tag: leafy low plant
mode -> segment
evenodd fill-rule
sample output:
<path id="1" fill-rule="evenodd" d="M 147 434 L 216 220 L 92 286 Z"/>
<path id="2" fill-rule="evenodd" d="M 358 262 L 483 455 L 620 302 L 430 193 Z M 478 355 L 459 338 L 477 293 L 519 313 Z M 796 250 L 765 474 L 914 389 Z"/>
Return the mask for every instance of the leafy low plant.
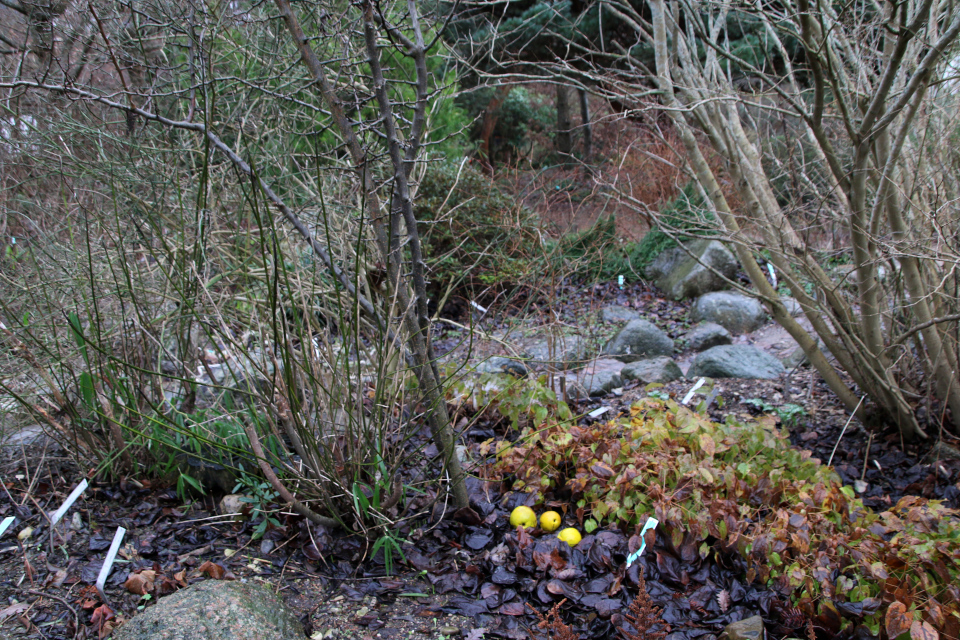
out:
<path id="1" fill-rule="evenodd" d="M 272 515 L 277 509 L 271 509 L 270 505 L 275 503 L 280 494 L 273 490 L 270 484 L 252 476 L 243 474 L 233 490 L 234 494 L 243 492 L 244 496 L 240 500 L 245 503 L 251 505 L 250 518 L 255 521 L 258 517 L 262 518 L 253 531 L 252 536 L 254 540 L 261 538 L 271 526 L 280 527 L 280 521 Z"/>
<path id="2" fill-rule="evenodd" d="M 404 541 L 396 537 L 391 533 L 385 532 L 375 542 L 371 553 L 375 556 L 382 548 L 384 556 L 384 565 L 385 571 L 388 576 L 392 575 L 394 563 L 394 554 L 398 555 L 402 561 L 407 561 L 401 547 Z"/>
<path id="3" fill-rule="evenodd" d="M 801 612 L 826 624 L 848 626 L 861 618 L 876 636 L 890 611 L 900 611 L 911 621 L 928 626 L 951 638 L 960 631 L 960 525 L 956 512 L 922 498 L 906 497 L 889 510 L 878 514 L 864 506 L 851 487 L 843 486 L 835 473 L 805 452 L 792 448 L 771 414 L 746 423 L 731 417 L 719 424 L 671 401 L 647 399 L 633 405 L 627 417 L 585 427 L 554 419 L 526 429 L 515 443 L 498 444 L 496 469 L 515 478 L 514 489 L 535 493 L 540 500 L 560 487 L 571 492 L 585 529 L 608 525 L 632 530 L 653 514 L 676 547 L 704 557 L 716 550 L 740 552 L 746 562 L 748 582 L 759 581 L 790 595 Z"/>

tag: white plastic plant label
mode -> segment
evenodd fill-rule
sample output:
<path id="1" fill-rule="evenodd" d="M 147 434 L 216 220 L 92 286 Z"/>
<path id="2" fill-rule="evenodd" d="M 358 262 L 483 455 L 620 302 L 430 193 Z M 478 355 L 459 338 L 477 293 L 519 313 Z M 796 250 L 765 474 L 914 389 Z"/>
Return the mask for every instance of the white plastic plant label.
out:
<path id="1" fill-rule="evenodd" d="M 88 485 L 87 479 L 83 479 L 69 495 L 65 501 L 57 511 L 50 518 L 51 527 L 55 526 L 66 513 L 73 505 L 80 495 L 84 492 Z"/>
<path id="2" fill-rule="evenodd" d="M 96 587 L 102 599 L 106 602 L 106 598 L 103 589 L 119 550 L 126 531 L 123 527 L 118 527 L 102 566 L 96 582 Z"/>
<path id="3" fill-rule="evenodd" d="M 626 565 L 628 569 L 631 565 L 631 564 L 641 557 L 645 550 L 646 546 L 646 542 L 644 534 L 651 529 L 655 529 L 660 522 L 656 519 L 649 516 L 641 531 L 640 536 L 641 541 L 639 549 L 628 557 Z"/>

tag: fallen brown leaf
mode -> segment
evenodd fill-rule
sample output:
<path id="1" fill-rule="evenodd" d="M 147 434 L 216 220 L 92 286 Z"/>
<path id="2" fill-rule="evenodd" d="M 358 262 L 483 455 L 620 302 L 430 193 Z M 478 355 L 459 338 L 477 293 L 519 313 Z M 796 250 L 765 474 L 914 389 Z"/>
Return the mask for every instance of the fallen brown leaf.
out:
<path id="1" fill-rule="evenodd" d="M 131 574 L 124 584 L 124 588 L 136 595 L 145 595 L 153 591 L 156 576 L 156 572 L 152 570 L 144 570 L 139 573 Z"/>

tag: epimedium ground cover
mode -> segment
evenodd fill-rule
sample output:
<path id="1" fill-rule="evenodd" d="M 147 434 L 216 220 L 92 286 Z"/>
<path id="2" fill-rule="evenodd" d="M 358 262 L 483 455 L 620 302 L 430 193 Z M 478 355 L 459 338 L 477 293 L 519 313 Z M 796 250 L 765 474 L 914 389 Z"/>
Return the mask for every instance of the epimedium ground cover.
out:
<path id="1" fill-rule="evenodd" d="M 838 475 L 805 452 L 794 449 L 769 415 L 747 423 L 730 416 L 723 422 L 715 422 L 671 401 L 648 399 L 634 404 L 623 418 L 582 427 L 554 419 L 526 429 L 516 442 L 487 443 L 497 454 L 496 470 L 513 480 L 513 489 L 530 493 L 535 501 L 556 499 L 576 505 L 575 515 L 586 531 L 614 528 L 631 531 L 651 515 L 662 521 L 657 533 L 670 539 L 672 546 L 703 557 L 734 551 L 744 560 L 746 582 L 768 585 L 791 600 L 794 607 L 811 621 L 810 633 L 830 637 L 855 633 L 860 624 L 872 635 L 895 638 L 909 634 L 914 640 L 957 637 L 960 626 L 960 526 L 956 512 L 936 502 L 908 495 L 887 511 L 877 512 L 865 507 L 851 487 L 842 485 Z"/>

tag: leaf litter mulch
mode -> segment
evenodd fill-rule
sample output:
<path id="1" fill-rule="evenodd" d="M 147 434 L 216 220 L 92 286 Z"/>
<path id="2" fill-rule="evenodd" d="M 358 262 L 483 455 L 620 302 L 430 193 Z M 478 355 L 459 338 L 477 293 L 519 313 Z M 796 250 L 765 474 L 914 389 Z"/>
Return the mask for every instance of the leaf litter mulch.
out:
<path id="1" fill-rule="evenodd" d="M 551 534 L 513 529 L 507 524 L 510 510 L 530 498 L 498 483 L 470 478 L 471 508 L 428 519 L 396 533 L 405 540 L 402 558 L 393 558 L 396 575 L 386 576 L 383 551 L 370 558 L 371 542 L 318 527 L 288 513 L 261 539 L 252 539 L 256 522 L 232 522 L 218 514 L 216 495 L 184 505 L 171 488 L 129 481 L 109 485 L 94 483 L 66 517 L 52 549 L 42 511 L 53 512 L 83 475 L 54 444 L 45 442 L 4 450 L 0 465 L 0 519 L 15 515 L 15 525 L 0 541 L 0 637 L 96 638 L 169 593 L 202 579 L 244 579 L 270 582 L 303 619 L 309 637 L 432 640 L 461 634 L 471 640 L 489 636 L 516 639 L 547 635 L 536 626 L 540 615 L 560 603 L 561 614 L 581 638 L 605 638 L 634 633 L 626 612 L 635 598 L 642 568 L 648 593 L 659 608 L 667 640 L 714 639 L 728 623 L 760 614 L 772 638 L 809 637 L 818 640 L 867 636 L 865 627 L 853 625 L 838 634 L 840 620 L 808 619 L 781 593 L 745 582 L 746 567 L 740 554 L 719 552 L 701 556 L 697 542 L 680 532 L 660 529 L 644 555 L 628 569 L 625 560 L 639 546 L 639 539 L 615 529 L 600 529 L 571 548 Z M 924 459 L 930 446 L 903 446 L 894 433 L 870 433 L 855 423 L 847 425 L 847 414 L 813 373 L 802 369 L 781 381 L 718 381 L 716 387 L 727 404 L 710 408 L 710 418 L 718 420 L 728 413 L 753 414 L 763 410 L 745 400 L 762 399 L 773 409 L 798 402 L 806 412 L 788 426 L 793 444 L 834 465 L 845 484 L 860 481 L 865 505 L 881 511 L 905 495 L 921 495 L 960 508 L 960 461 Z M 598 286 L 570 299 L 565 315 L 571 321 L 604 304 L 624 304 L 657 315 L 674 338 L 684 330 L 684 309 L 639 286 L 627 291 Z M 129 530 L 102 599 L 93 585 L 116 526 Z M 474 453 L 484 440 L 508 436 L 501 421 L 481 418 L 465 436 Z M 623 412 L 644 390 L 627 387 L 621 397 L 606 397 L 578 405 L 582 415 L 603 405 Z M 691 381 L 676 381 L 659 391 L 676 398 L 688 392 Z M 563 525 L 583 528 L 572 512 L 565 512 Z M 33 537 L 19 543 L 14 535 L 33 526 Z"/>
<path id="2" fill-rule="evenodd" d="M 258 541 L 251 538 L 255 523 L 226 521 L 217 514 L 212 497 L 185 507 L 170 488 L 147 488 L 136 482 L 91 486 L 58 528 L 50 549 L 50 532 L 39 511 L 53 511 L 74 486 L 78 470 L 48 442 L 15 456 L 8 450 L 3 465 L 4 500 L 0 505 L 0 518 L 15 515 L 16 523 L 0 544 L 0 612 L 4 637 L 98 638 L 145 607 L 188 584 L 205 579 L 249 579 L 269 581 L 301 616 L 312 637 L 404 638 L 452 636 L 526 638 L 542 612 L 562 601 L 562 611 L 582 638 L 610 637 L 617 629 L 632 630 L 624 615 L 635 594 L 641 568 L 645 571 L 647 589 L 676 640 L 715 636 L 730 622 L 759 613 L 785 635 L 780 612 L 786 605 L 776 593 L 743 583 L 743 565 L 737 556 L 724 556 L 721 562 L 704 561 L 688 540 L 674 546 L 669 536 L 659 535 L 645 556 L 627 570 L 626 557 L 640 541 L 609 529 L 585 536 L 576 548 L 540 530 L 514 530 L 508 524 L 509 510 L 528 496 L 509 492 L 501 499 L 499 485 L 470 479 L 472 507 L 410 532 L 398 575 L 385 576 L 382 554 L 364 559 L 368 546 L 356 536 L 344 536 L 290 515 Z M 117 563 L 105 587 L 106 603 L 93 586 L 117 525 L 128 529 Z M 32 526 L 31 537 L 19 543 L 14 534 Z M 44 463 L 31 462 L 30 453 L 39 454 Z"/>

